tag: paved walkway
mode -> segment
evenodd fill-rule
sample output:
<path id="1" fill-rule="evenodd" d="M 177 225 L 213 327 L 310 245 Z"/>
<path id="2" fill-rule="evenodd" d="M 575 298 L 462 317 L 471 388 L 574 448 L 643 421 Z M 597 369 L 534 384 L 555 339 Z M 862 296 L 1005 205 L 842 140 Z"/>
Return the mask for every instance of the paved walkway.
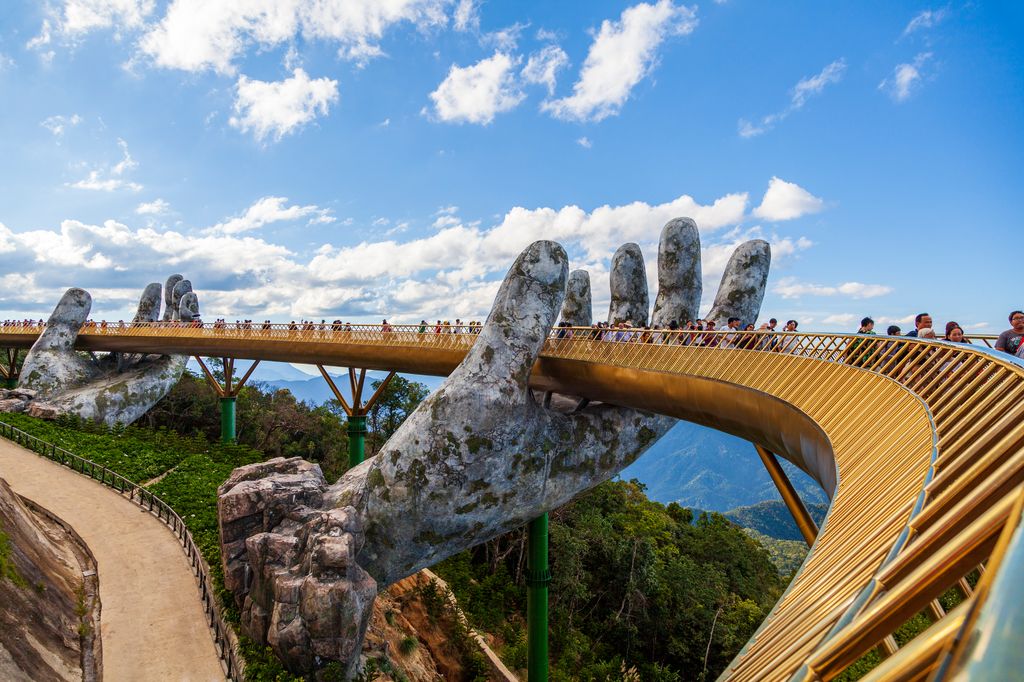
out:
<path id="1" fill-rule="evenodd" d="M 101 608 L 101 626 L 104 678 L 108 680 L 200 681 L 225 680 L 199 598 L 197 583 L 177 539 L 159 520 L 98 483 L 0 437 L 0 477 L 7 480 L 12 489 L 52 511 L 76 529 L 95 555 L 98 565 Z"/>

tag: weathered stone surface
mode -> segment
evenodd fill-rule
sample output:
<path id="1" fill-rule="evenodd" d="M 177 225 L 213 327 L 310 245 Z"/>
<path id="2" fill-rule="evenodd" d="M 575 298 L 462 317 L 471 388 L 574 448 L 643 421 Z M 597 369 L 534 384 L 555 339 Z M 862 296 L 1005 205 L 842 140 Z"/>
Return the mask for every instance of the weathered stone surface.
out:
<path id="1" fill-rule="evenodd" d="M 277 460 L 238 469 L 219 491 L 219 509 L 226 583 L 242 603 L 243 626 L 250 637 L 271 646 L 293 672 L 311 672 L 330 660 L 341 661 L 347 671 L 353 671 L 375 590 L 535 518 L 621 471 L 667 431 L 676 420 L 628 408 L 598 403 L 565 412 L 543 406 L 528 387 L 529 373 L 562 307 L 568 280 L 567 254 L 558 244 L 540 240 L 525 250 L 507 273 L 483 329 L 464 361 L 406 420 L 376 456 L 346 472 L 334 485 L 326 485 L 318 468 L 298 460 Z M 617 251 L 612 270 L 613 308 L 634 324 L 646 322 L 647 292 L 642 257 L 634 244 Z M 686 283 L 673 283 L 668 302 L 693 300 Z M 681 221 L 662 235 L 685 245 L 689 226 Z M 692 272 L 692 265 L 674 272 Z"/>
<path id="2" fill-rule="evenodd" d="M 609 324 L 624 322 L 631 326 L 642 327 L 648 324 L 649 306 L 648 287 L 644 260 L 639 244 L 627 243 L 620 247 L 613 256 L 610 277 L 611 299 L 608 320 Z"/>
<path id="3" fill-rule="evenodd" d="M 574 327 L 589 327 L 592 323 L 592 301 L 590 277 L 586 270 L 574 270 L 569 273 L 566 293 L 560 316 L 560 320 Z"/>
<path id="4" fill-rule="evenodd" d="M 71 414 L 112 425 L 133 422 L 162 398 L 179 379 L 187 363 L 186 356 L 145 356 L 109 354 L 94 361 L 74 351 L 74 345 L 81 326 L 88 317 L 91 306 L 91 296 L 82 289 L 69 289 L 55 308 L 44 331 L 26 356 L 19 382 L 19 391 L 34 391 L 33 396 L 44 404 L 30 409 L 47 418 L 62 414 Z M 158 319 L 161 294 L 159 284 L 149 284 L 142 293 L 134 321 L 144 322 Z M 175 275 L 167 281 L 184 292 L 175 299 L 172 291 L 171 299 L 185 305 L 185 313 L 189 320 L 198 313 L 198 301 L 188 282 Z M 181 319 L 180 310 L 174 308 L 167 311 L 171 319 Z"/>
<path id="5" fill-rule="evenodd" d="M 43 419 L 55 419 L 63 413 L 56 405 L 40 401 L 34 401 L 27 404 L 27 414 L 33 417 Z"/>
<path id="6" fill-rule="evenodd" d="M 0 479 L 0 550 L 8 573 L 0 576 L 0 679 L 16 681 L 41 680 L 82 681 L 81 646 L 77 630 L 79 621 L 76 611 L 76 593 L 82 586 L 82 569 L 66 534 L 57 533 L 59 529 L 32 513 L 4 480 Z"/>
<path id="7" fill-rule="evenodd" d="M 185 278 L 180 274 L 173 274 L 166 280 L 163 291 L 164 306 L 163 321 L 169 321 L 174 319 L 174 315 L 177 311 L 176 303 L 173 298 L 173 293 L 175 286 Z"/>
<path id="8" fill-rule="evenodd" d="M 765 240 L 751 240 L 740 245 L 732 255 L 724 271 L 716 297 L 708 318 L 715 321 L 719 329 L 724 328 L 729 317 L 738 317 L 741 321 L 741 326 L 756 322 L 763 298 L 769 272 L 771 259 L 770 245 Z"/>
<path id="9" fill-rule="evenodd" d="M 659 287 L 653 314 L 653 326 L 666 328 L 673 321 L 680 325 L 698 319 L 702 291 L 701 250 L 699 233 L 695 222 L 688 218 L 678 218 L 668 222 L 663 228 L 659 245 L 658 264 Z"/>
<path id="10" fill-rule="evenodd" d="M 27 400 L 16 398 L 7 398 L 3 399 L 0 399 L 0 412 L 15 413 L 24 412 L 28 404 Z"/>
<path id="11" fill-rule="evenodd" d="M 200 316 L 199 304 L 197 295 L 193 292 L 189 291 L 182 296 L 179 305 L 179 317 L 181 321 L 189 323 Z"/>
<path id="12" fill-rule="evenodd" d="M 162 289 L 160 283 L 150 283 L 146 287 L 141 295 L 136 314 L 133 320 L 134 323 L 154 322 L 159 320 L 160 316 L 162 293 Z"/>
<path id="13" fill-rule="evenodd" d="M 91 296 L 85 290 L 73 288 L 67 290 L 49 318 L 46 327 L 31 348 L 24 361 L 19 381 L 19 388 L 29 388 L 37 391 L 40 398 L 47 398 L 73 387 L 82 385 L 94 376 L 94 368 L 90 361 L 74 352 L 73 347 L 81 326 L 87 320 L 91 307 Z"/>
<path id="14" fill-rule="evenodd" d="M 37 391 L 29 389 L 15 388 L 16 389 L 11 389 L 6 392 L 6 398 L 16 398 L 24 400 L 34 400 L 37 396 Z"/>

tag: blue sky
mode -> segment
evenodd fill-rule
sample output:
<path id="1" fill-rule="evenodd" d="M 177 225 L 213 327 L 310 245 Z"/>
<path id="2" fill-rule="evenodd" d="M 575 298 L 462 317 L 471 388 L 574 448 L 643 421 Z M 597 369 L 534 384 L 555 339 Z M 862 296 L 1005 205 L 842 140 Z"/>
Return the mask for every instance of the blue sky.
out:
<path id="1" fill-rule="evenodd" d="M 801 320 L 803 329 L 855 330 L 860 316 L 903 321 L 921 309 L 977 330 L 1000 331 L 1010 308 L 1024 307 L 1016 248 L 1023 228 L 1024 4 L 1016 2 L 703 2 L 473 2 L 466 0 L 52 0 L 48 3 L 7 0 L 0 16 L 0 317 L 45 316 L 68 285 L 91 290 L 96 319 L 128 317 L 144 284 L 180 271 L 194 281 L 206 318 L 327 318 L 371 321 L 483 317 L 513 256 L 534 238 L 554 238 L 567 246 L 574 265 L 592 270 L 597 318 L 607 309 L 607 262 L 619 243 L 639 241 L 654 281 L 658 233 L 668 218 L 688 214 L 702 227 L 706 302 L 710 303 L 727 256 L 738 242 L 757 235 L 772 242 L 775 261 L 762 314 Z"/>

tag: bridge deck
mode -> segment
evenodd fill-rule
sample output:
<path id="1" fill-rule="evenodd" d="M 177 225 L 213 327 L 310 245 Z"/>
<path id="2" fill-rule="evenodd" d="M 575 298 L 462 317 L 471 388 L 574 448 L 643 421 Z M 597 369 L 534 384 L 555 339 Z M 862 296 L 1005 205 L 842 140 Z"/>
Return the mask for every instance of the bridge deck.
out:
<path id="1" fill-rule="evenodd" d="M 702 334 L 713 345 L 696 345 L 693 333 L 636 337 L 653 343 L 598 341 L 586 330 L 576 330 L 571 338 L 552 338 L 533 369 L 531 386 L 652 410 L 734 433 L 793 461 L 818 480 L 833 499 L 829 514 L 809 555 L 786 594 L 723 676 L 735 680 L 790 679 L 830 679 L 881 642 L 893 654 L 876 673 L 891 679 L 920 679 L 940 663 L 971 608 L 982 604 L 964 577 L 981 563 L 996 569 L 1001 555 L 996 540 L 1016 525 L 1024 468 L 1024 367 L 977 346 L 928 343 L 917 339 L 818 334 L 748 335 Z M 132 327 L 82 330 L 78 346 L 88 350 L 167 352 L 298 362 L 445 375 L 457 365 L 476 338 L 471 334 L 435 334 L 417 327 L 326 329 L 176 327 L 147 325 Z M 937 623 L 897 653 L 890 635 L 916 613 L 926 610 Z M 935 599 L 953 585 L 966 594 L 966 605 L 947 615 Z M 39 329 L 0 329 L 0 345 L 27 346 Z"/>

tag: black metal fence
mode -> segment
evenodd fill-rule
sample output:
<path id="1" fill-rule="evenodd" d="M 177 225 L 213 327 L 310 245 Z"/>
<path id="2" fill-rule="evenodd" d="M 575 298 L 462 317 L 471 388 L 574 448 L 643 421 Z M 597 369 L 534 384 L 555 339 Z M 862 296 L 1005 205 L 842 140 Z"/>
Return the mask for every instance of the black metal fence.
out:
<path id="1" fill-rule="evenodd" d="M 201 599 L 209 626 L 219 655 L 224 664 L 228 679 L 241 682 L 243 667 L 229 637 L 230 627 L 225 620 L 216 599 L 213 583 L 198 547 L 182 518 L 167 504 L 151 492 L 105 467 L 38 438 L 6 423 L 0 421 L 0 435 L 43 456 L 91 478 L 109 487 L 161 520 L 174 534 L 181 544 L 199 584 Z"/>

